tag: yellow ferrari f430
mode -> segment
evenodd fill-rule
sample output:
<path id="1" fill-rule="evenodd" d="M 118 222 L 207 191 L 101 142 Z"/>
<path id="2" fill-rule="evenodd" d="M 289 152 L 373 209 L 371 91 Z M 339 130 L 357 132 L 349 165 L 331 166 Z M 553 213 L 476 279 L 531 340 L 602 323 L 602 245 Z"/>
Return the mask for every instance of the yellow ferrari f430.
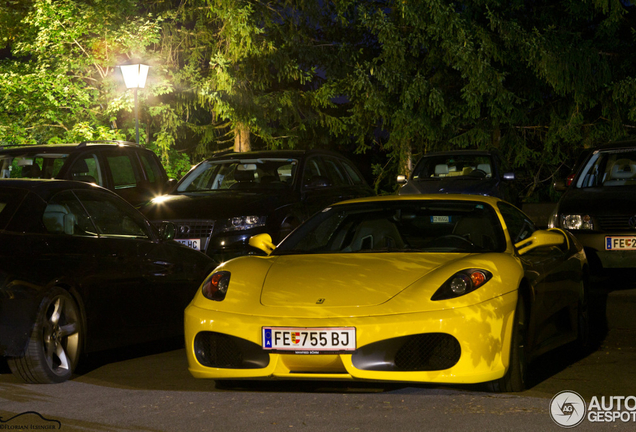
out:
<path id="1" fill-rule="evenodd" d="M 413 195 L 356 199 L 332 205 L 305 222 L 275 247 L 266 233 L 254 236 L 248 241 L 261 253 L 226 261 L 208 276 L 185 312 L 186 351 L 192 376 L 217 380 L 297 379 L 402 381 L 426 383 L 487 383 L 493 391 L 523 391 L 527 364 L 539 354 L 568 343 L 586 344 L 589 333 L 587 262 L 583 250 L 572 235 L 559 229 L 538 230 L 528 217 L 517 208 L 497 198 L 468 195 Z"/>

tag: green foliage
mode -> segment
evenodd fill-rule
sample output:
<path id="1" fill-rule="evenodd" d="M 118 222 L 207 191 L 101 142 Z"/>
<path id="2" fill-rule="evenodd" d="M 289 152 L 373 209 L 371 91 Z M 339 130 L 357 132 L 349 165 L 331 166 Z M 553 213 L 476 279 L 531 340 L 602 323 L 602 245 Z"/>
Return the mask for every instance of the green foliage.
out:
<path id="1" fill-rule="evenodd" d="M 376 190 L 382 194 L 395 191 L 395 175 L 408 171 L 408 161 L 430 151 L 466 148 L 497 148 L 519 179 L 519 192 L 525 200 L 553 199 L 549 186 L 555 176 L 565 175 L 583 147 L 630 135 L 636 120 L 636 82 L 633 51 L 636 11 L 619 0 L 558 0 L 475 0 L 468 2 L 436 0 L 335 0 L 329 3 L 304 0 L 247 1 L 243 0 L 8 0 L 0 3 L 0 87 L 0 146 L 98 139 L 135 139 L 133 93 L 124 88 L 117 65 L 129 60 L 142 60 L 151 66 L 147 87 L 138 91 L 141 142 L 159 154 L 171 176 L 179 177 L 201 158 L 231 147 L 236 128 L 248 127 L 256 148 L 321 147 L 372 154 Z"/>

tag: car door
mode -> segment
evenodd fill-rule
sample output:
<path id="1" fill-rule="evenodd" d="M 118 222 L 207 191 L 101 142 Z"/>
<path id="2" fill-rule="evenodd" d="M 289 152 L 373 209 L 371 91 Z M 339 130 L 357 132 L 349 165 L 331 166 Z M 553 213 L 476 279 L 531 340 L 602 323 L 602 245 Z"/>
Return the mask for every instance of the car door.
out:
<path id="1" fill-rule="evenodd" d="M 108 180 L 104 172 L 103 166 L 98 154 L 94 152 L 82 152 L 72 161 L 69 168 L 64 175 L 64 179 L 94 183 L 108 188 Z"/>
<path id="2" fill-rule="evenodd" d="M 525 275 L 533 288 L 534 300 L 531 306 L 532 310 L 529 336 L 530 342 L 538 352 L 548 349 L 550 345 L 575 336 L 576 329 L 575 310 L 579 287 L 577 281 L 571 277 L 580 271 L 578 263 L 573 259 L 569 259 L 571 254 L 568 242 L 562 246 L 549 246 L 536 248 L 521 256 L 520 259 L 525 270 Z M 529 237 L 536 229 L 532 221 L 524 214 L 511 205 L 499 202 L 499 208 L 507 226 L 513 243 L 517 243 Z"/>
<path id="3" fill-rule="evenodd" d="M 100 151 L 110 179 L 111 189 L 116 193 L 134 206 L 136 206 L 146 201 L 152 197 L 152 193 L 149 189 L 147 180 L 145 178 L 139 161 L 134 150 L 127 148 L 116 148 L 114 149 L 104 150 Z"/>
<path id="4" fill-rule="evenodd" d="M 165 331 L 172 330 L 181 322 L 183 310 L 179 308 L 185 293 L 174 293 L 175 278 L 181 278 L 182 272 L 177 263 L 178 257 L 165 251 L 147 221 L 132 207 L 120 199 L 106 192 L 81 190 L 75 192 L 94 225 L 99 238 L 94 253 L 99 264 L 101 277 L 91 286 L 87 296 L 92 304 L 99 312 L 92 319 L 96 330 L 105 338 L 115 335 L 122 344 L 135 343 L 168 336 Z M 104 334 L 105 329 L 109 329 L 109 334 Z M 188 290 L 187 295 L 194 295 Z"/>
<path id="5" fill-rule="evenodd" d="M 129 244 L 114 245 L 109 239 L 101 237 L 92 217 L 87 212 L 87 208 L 70 189 L 56 195 L 49 201 L 43 215 L 43 223 L 47 231 L 52 236 L 48 239 L 49 249 L 49 265 L 57 267 L 68 283 L 78 291 L 84 305 L 89 350 L 95 347 L 105 348 L 118 345 L 122 338 L 126 339 L 131 333 L 126 329 L 129 324 L 125 311 L 129 310 L 134 299 L 128 294 L 137 292 L 141 280 L 134 257 L 134 247 Z M 86 202 L 100 201 L 105 194 L 96 192 L 76 191 L 82 195 L 88 194 Z M 88 206 L 94 210 L 98 206 Z"/>

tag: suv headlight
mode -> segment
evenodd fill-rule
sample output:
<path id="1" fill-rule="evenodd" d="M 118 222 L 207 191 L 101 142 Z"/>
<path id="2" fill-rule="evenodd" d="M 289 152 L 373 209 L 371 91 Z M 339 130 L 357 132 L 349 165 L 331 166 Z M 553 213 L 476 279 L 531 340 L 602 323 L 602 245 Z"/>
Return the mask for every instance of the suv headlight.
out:
<path id="1" fill-rule="evenodd" d="M 594 224 L 591 216 L 586 214 L 587 215 L 581 215 L 577 214 L 573 215 L 565 214 L 561 216 L 561 226 L 563 229 L 574 230 L 594 230 Z"/>
<path id="2" fill-rule="evenodd" d="M 265 226 L 266 216 L 238 216 L 227 219 L 223 225 L 222 232 L 235 231 L 240 231 L 247 230 L 258 227 Z"/>

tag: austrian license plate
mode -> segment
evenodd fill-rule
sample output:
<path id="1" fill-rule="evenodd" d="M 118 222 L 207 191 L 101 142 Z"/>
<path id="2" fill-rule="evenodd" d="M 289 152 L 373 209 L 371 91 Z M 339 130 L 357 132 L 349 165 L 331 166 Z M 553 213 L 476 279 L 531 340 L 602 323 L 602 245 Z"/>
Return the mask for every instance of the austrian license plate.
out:
<path id="1" fill-rule="evenodd" d="M 177 239 L 175 240 L 195 250 L 200 251 L 201 251 L 201 240 L 199 239 Z"/>
<path id="2" fill-rule="evenodd" d="M 282 351 L 290 351 L 302 354 L 313 354 L 355 351 L 356 347 L 356 330 L 354 327 L 334 328 L 294 328 L 272 327 L 262 327 L 262 345 L 265 350 Z"/>
<path id="3" fill-rule="evenodd" d="M 605 250 L 636 250 L 636 236 L 611 236 L 605 237 Z"/>

